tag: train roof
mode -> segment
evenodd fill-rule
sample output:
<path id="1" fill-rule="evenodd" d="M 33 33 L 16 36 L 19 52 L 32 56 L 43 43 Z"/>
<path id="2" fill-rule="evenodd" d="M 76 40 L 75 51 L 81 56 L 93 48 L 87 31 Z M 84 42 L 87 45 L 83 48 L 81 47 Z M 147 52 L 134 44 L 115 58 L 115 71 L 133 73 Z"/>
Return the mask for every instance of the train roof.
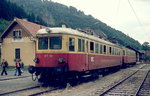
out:
<path id="1" fill-rule="evenodd" d="M 115 46 L 119 46 L 115 44 L 105 40 L 101 39 L 100 38 L 93 35 L 88 34 L 83 32 L 81 32 L 77 30 L 69 28 L 55 27 L 51 28 L 47 27 L 48 28 L 40 29 L 39 32 L 38 30 L 36 34 L 38 35 L 42 34 L 40 35 L 47 35 L 51 33 L 58 34 L 68 34 L 82 37 L 97 41 L 102 42 L 106 44 L 112 45 Z"/>

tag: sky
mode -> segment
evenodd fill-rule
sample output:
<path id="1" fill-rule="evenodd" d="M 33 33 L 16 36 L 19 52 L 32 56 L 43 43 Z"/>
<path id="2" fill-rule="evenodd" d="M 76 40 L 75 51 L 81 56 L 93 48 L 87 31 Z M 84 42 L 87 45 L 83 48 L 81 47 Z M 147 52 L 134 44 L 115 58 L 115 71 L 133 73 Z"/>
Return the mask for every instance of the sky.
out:
<path id="1" fill-rule="evenodd" d="M 87 15 L 91 15 L 95 18 L 96 18 L 105 23 L 113 28 L 114 28 L 121 31 L 127 35 L 133 38 L 143 44 L 143 42 L 149 42 L 150 44 L 150 0 L 50 0 L 52 1 L 60 3 L 68 6 L 72 6 L 82 11 Z"/>

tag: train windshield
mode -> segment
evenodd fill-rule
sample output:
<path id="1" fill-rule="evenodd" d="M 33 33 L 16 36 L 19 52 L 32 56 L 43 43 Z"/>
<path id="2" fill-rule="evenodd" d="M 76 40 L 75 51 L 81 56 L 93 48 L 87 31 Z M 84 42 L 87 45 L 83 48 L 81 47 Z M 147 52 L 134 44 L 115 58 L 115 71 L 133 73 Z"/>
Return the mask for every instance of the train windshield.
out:
<path id="1" fill-rule="evenodd" d="M 48 49 L 48 37 L 40 37 L 38 40 L 38 49 Z"/>
<path id="2" fill-rule="evenodd" d="M 51 37 L 49 38 L 50 42 L 49 40 L 50 45 L 49 43 L 50 46 L 50 49 L 61 49 L 62 47 L 62 37 Z"/>
<path id="3" fill-rule="evenodd" d="M 62 37 L 40 37 L 38 40 L 38 49 L 42 50 L 51 49 L 62 49 Z"/>

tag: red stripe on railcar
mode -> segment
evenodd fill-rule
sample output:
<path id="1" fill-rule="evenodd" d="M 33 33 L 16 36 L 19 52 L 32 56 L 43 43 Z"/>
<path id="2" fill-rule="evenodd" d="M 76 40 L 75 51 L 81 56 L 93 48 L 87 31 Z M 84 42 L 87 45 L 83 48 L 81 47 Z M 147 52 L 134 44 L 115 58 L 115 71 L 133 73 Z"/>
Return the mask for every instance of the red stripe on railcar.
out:
<path id="1" fill-rule="evenodd" d="M 109 67 L 118 66 L 122 64 L 122 57 L 120 56 L 116 56 L 98 55 L 82 54 L 65 53 L 38 53 L 36 56 L 39 60 L 38 64 L 35 66 L 40 67 L 55 67 L 59 66 L 58 61 L 59 58 L 64 58 L 66 63 L 68 64 L 68 67 L 69 71 L 83 71 L 96 69 Z"/>

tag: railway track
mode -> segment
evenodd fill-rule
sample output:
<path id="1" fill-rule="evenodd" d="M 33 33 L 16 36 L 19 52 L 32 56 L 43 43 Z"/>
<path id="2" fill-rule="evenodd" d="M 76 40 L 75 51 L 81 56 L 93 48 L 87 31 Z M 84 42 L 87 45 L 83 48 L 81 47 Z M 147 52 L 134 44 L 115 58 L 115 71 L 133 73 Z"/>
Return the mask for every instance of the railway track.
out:
<path id="1" fill-rule="evenodd" d="M 40 87 L 42 86 L 32 86 L 34 87 L 30 87 L 22 89 L 12 91 L 3 93 L 0 94 L 0 96 L 36 96 L 47 93 L 60 89 L 62 89 L 60 87 L 45 89 L 45 90 Z M 38 90 L 38 91 L 37 92 L 37 90 Z M 43 92 L 43 90 L 44 90 L 44 91 Z"/>
<path id="2" fill-rule="evenodd" d="M 30 87 L 21 89 L 8 92 L 2 93 L 0 93 L 0 96 L 7 95 L 5 96 L 17 93 L 24 91 L 33 89 L 38 88 L 40 88 L 40 86 L 34 86 Z"/>
<path id="3" fill-rule="evenodd" d="M 139 88 L 136 93 L 135 96 L 148 96 L 150 93 L 150 70 L 146 75 L 145 77 L 147 77 L 143 79 L 143 82 L 141 82 L 141 86 L 139 86 Z"/>
<path id="4" fill-rule="evenodd" d="M 62 89 L 62 87 L 47 88 L 46 88 L 39 86 L 33 86 L 31 87 L 25 88 L 16 90 L 3 93 L 0 93 L 0 96 L 36 96 L 47 93 L 60 89 Z"/>
<path id="5" fill-rule="evenodd" d="M 116 83 L 115 85 L 110 88 L 106 90 L 98 96 L 111 96 L 111 95 L 115 96 L 119 96 L 123 95 L 128 96 L 140 96 L 137 94 L 139 94 L 142 87 L 141 87 L 146 79 L 144 78 L 147 78 L 148 73 L 149 75 L 149 70 L 143 70 L 142 68 L 146 68 L 146 66 L 143 67 L 140 69 L 136 71 L 120 81 L 121 82 Z"/>
<path id="6" fill-rule="evenodd" d="M 40 95 L 51 92 L 62 88 L 58 87 L 55 87 L 57 88 L 54 88 L 44 91 L 32 94 L 28 95 L 31 96 L 36 96 Z"/>
<path id="7" fill-rule="evenodd" d="M 30 77 L 32 76 L 21 76 L 19 77 L 12 77 L 0 79 L 0 81 L 3 81 L 16 79 L 25 78 Z"/>

